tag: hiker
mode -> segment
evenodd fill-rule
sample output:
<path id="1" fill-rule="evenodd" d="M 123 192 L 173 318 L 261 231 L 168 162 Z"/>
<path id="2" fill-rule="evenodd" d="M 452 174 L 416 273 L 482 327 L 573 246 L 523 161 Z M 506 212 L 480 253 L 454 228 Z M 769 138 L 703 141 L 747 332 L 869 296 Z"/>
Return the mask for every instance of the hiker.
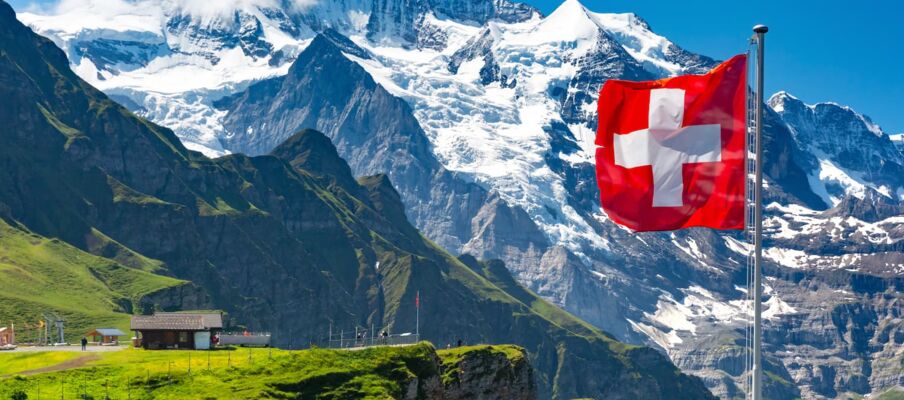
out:
<path id="1" fill-rule="evenodd" d="M 388 334 L 386 330 L 383 330 L 381 333 L 381 339 L 384 345 L 385 344 L 387 343 L 388 335 Z"/>
<path id="2" fill-rule="evenodd" d="M 86 351 L 87 349 L 87 345 L 88 341 L 86 337 L 83 337 L 81 340 L 81 349 L 82 351 Z"/>

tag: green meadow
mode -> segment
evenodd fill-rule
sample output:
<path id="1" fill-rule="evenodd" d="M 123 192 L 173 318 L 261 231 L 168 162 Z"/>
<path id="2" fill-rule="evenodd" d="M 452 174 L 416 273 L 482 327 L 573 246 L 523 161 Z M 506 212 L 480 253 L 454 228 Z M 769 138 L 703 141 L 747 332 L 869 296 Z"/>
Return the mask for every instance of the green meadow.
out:
<path id="1" fill-rule="evenodd" d="M 400 397 L 412 379 L 439 376 L 445 381 L 451 379 L 464 356 L 469 353 L 477 355 L 500 353 L 514 361 L 525 358 L 524 350 L 515 346 L 476 346 L 436 351 L 430 343 L 422 342 L 416 345 L 400 347 L 376 347 L 358 350 L 311 349 L 307 350 L 251 349 L 244 348 L 209 351 L 153 351 L 137 349 L 94 353 L 66 352 L 0 353 L 0 399 L 21 398 L 165 399 L 195 399 L 304 398 L 333 399 L 353 398 L 368 399 L 388 399 Z M 32 374 L 36 368 L 45 368 L 42 373 Z M 66 369 L 53 371 L 54 365 L 60 365 Z"/>
<path id="2" fill-rule="evenodd" d="M 160 267 L 145 259 L 136 260 L 138 268 L 128 267 L 111 259 L 94 256 L 56 239 L 48 239 L 10 225 L 0 218 L 0 327 L 16 322 L 19 342 L 31 340 L 37 336 L 37 324 L 44 312 L 54 312 L 65 320 L 70 342 L 74 342 L 90 329 L 101 327 L 113 327 L 128 330 L 130 312 L 143 296 L 167 288 L 185 284 L 185 281 L 155 274 L 149 271 Z"/>

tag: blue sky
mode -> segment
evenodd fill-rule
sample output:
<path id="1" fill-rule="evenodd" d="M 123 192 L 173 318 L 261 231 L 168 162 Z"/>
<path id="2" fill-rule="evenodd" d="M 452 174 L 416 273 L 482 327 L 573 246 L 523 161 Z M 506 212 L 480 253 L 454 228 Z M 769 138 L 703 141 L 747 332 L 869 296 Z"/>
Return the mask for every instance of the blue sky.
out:
<path id="1" fill-rule="evenodd" d="M 792 0 L 728 1 L 678 0 L 581 0 L 585 7 L 596 12 L 634 12 L 649 23 L 653 30 L 688 50 L 720 59 L 745 51 L 745 45 L 753 24 L 762 23 L 771 27 L 766 39 L 766 95 L 782 90 L 788 91 L 807 103 L 831 101 L 847 105 L 869 116 L 888 133 L 904 132 L 904 25 L 900 22 L 904 11 L 904 3 L 889 0 L 860 2 L 834 0 L 818 1 Z M 548 15 L 560 4 L 562 0 L 524 0 Z"/>
<path id="2" fill-rule="evenodd" d="M 900 23 L 904 5 L 891 0 L 857 2 L 837 0 L 814 1 L 792 0 L 729 1 L 675 0 L 581 0 L 586 7 L 595 12 L 634 12 L 647 21 L 655 31 L 689 50 L 720 59 L 745 51 L 746 40 L 754 23 L 768 24 L 771 32 L 767 35 L 766 76 L 767 95 L 784 89 L 808 103 L 833 101 L 850 106 L 869 116 L 889 133 L 904 132 L 904 41 L 904 24 Z M 533 5 L 548 15 L 562 0 L 520 0 Z M 13 7 L 20 10 L 34 1 L 30 0 L 10 0 Z"/>

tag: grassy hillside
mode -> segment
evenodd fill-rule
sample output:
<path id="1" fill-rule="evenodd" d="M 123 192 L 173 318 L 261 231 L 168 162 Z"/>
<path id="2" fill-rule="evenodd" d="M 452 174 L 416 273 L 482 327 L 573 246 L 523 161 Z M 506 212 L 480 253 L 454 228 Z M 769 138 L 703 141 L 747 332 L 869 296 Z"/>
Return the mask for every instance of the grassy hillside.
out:
<path id="1" fill-rule="evenodd" d="M 112 260 L 88 254 L 58 240 L 50 240 L 12 226 L 0 218 L 0 323 L 15 322 L 19 327 L 18 341 L 28 340 L 35 336 L 34 329 L 29 329 L 24 325 L 34 325 L 45 311 L 54 311 L 66 320 L 67 331 L 74 335 L 80 335 L 93 327 L 116 327 L 127 330 L 131 305 L 137 304 L 142 297 L 160 290 L 185 284 L 185 281 L 153 274 L 140 269 L 127 267 Z M 146 268 L 153 269 L 156 265 L 149 263 Z"/>
<path id="2" fill-rule="evenodd" d="M 81 357 L 89 357 L 77 368 L 25 376 L 31 368 L 53 366 L 53 363 L 34 364 L 35 359 L 0 353 L 0 398 L 6 399 L 20 391 L 36 399 L 39 392 L 43 398 L 59 397 L 62 388 L 66 398 L 75 398 L 86 393 L 93 398 L 104 398 L 108 393 L 110 398 L 155 399 L 191 399 L 312 398 L 316 394 L 318 399 L 382 399 L 401 398 L 412 386 L 424 393 L 442 389 L 442 375 L 457 374 L 463 367 L 461 363 L 465 358 L 474 365 L 502 353 L 516 361 L 525 359 L 524 350 L 514 346 L 482 346 L 436 352 L 431 344 L 424 342 L 417 345 L 402 347 L 379 347 L 356 351 L 347 351 L 317 349 L 298 351 L 259 349 L 244 349 L 207 352 L 126 350 L 109 353 L 93 353 L 89 356 L 73 353 Z M 511 375 L 510 365 L 502 364 L 483 364 L 491 368 L 485 372 L 501 376 L 500 385 L 517 385 L 520 378 Z M 44 355 L 57 355 L 57 353 L 38 353 Z"/>
<path id="3" fill-rule="evenodd" d="M 899 388 L 895 388 L 887 391 L 878 396 L 876 400 L 904 400 L 904 389 Z"/>

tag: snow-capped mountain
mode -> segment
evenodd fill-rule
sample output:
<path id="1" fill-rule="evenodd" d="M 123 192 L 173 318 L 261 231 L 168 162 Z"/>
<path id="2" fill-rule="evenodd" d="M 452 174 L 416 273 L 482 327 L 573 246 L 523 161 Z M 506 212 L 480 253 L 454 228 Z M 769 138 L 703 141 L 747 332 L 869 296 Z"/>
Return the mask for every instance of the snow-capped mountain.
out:
<path id="1" fill-rule="evenodd" d="M 48 13 L 19 13 L 19 18 L 64 48 L 78 74 L 136 112 L 173 129 L 189 147 L 213 155 L 229 152 L 265 153 L 300 128 L 314 127 L 327 133 L 357 175 L 389 172 L 418 228 L 450 251 L 503 259 L 521 282 L 582 318 L 626 340 L 656 344 L 684 369 L 702 376 L 718 395 L 735 398 L 743 388 L 746 267 L 747 246 L 742 236 L 695 229 L 674 234 L 633 234 L 611 223 L 599 208 L 593 166 L 597 89 L 608 79 L 650 79 L 709 70 L 717 61 L 687 51 L 654 32 L 638 15 L 592 13 L 575 0 L 567 0 L 549 17 L 509 0 L 235 0 L 210 9 L 190 0 L 128 1 L 67 0 Z M 904 261 L 904 208 L 904 154 L 876 124 L 849 108 L 829 103 L 808 105 L 784 92 L 770 97 L 766 118 L 767 244 L 767 347 L 772 397 L 832 398 L 848 392 L 866 394 L 904 383 L 898 372 L 902 361 Z"/>

